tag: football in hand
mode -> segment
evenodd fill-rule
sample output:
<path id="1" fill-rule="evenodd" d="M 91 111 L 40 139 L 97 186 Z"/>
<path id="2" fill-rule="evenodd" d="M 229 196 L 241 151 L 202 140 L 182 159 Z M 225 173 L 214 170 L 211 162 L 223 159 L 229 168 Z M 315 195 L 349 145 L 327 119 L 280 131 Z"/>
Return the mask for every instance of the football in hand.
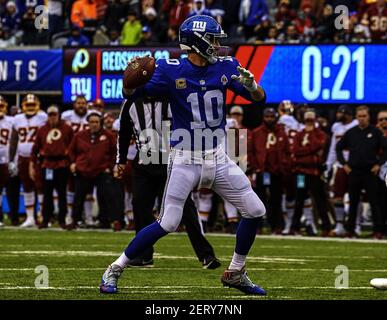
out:
<path id="1" fill-rule="evenodd" d="M 141 86 L 145 85 L 152 77 L 156 66 L 155 63 L 155 58 L 147 56 L 145 57 L 137 58 L 131 61 L 127 66 L 124 72 L 123 81 L 123 87 L 126 89 L 134 89 Z"/>

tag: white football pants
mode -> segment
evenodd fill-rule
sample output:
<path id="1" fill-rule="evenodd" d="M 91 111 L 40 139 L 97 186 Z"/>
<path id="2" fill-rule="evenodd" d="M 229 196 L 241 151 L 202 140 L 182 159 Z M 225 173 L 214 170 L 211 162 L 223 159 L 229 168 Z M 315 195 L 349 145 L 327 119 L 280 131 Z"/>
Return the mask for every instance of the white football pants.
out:
<path id="1" fill-rule="evenodd" d="M 266 210 L 263 203 L 252 189 L 250 182 L 243 171 L 227 156 L 222 148 L 217 148 L 203 152 L 193 151 L 171 150 L 168 168 L 168 175 L 161 206 L 161 210 L 158 220 L 162 228 L 168 232 L 174 232 L 177 228 L 181 220 L 184 206 L 186 200 L 191 191 L 199 184 L 198 188 L 209 188 L 215 191 L 221 197 L 235 206 L 244 218 L 255 218 L 263 216 L 266 212 Z"/>

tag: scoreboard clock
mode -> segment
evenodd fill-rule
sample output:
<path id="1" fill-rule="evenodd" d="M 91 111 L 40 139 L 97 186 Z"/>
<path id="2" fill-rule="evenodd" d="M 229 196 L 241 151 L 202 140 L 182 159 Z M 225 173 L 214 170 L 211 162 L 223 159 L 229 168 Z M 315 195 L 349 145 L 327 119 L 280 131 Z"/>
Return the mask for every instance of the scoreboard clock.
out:
<path id="1" fill-rule="evenodd" d="M 255 75 L 260 84 L 266 90 L 268 103 L 278 103 L 285 99 L 300 103 L 387 103 L 387 83 L 385 76 L 387 69 L 387 45 L 375 45 L 366 44 L 362 45 L 321 45 L 315 46 L 289 45 L 240 46 L 237 50 L 235 55 L 243 66 L 247 66 Z M 244 99 L 237 97 L 229 93 L 227 101 L 231 103 L 245 103 Z"/>

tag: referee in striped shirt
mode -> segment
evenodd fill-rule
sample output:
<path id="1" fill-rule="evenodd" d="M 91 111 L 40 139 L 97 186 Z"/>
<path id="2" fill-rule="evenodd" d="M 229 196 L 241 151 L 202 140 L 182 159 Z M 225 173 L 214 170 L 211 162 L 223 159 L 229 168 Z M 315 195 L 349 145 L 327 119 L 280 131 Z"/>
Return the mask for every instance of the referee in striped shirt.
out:
<path id="1" fill-rule="evenodd" d="M 167 178 L 167 163 L 169 147 L 167 134 L 163 134 L 163 128 L 168 128 L 171 120 L 171 115 L 168 100 L 158 101 L 151 98 L 142 98 L 135 101 L 125 100 L 122 105 L 119 123 L 117 154 L 117 165 L 116 176 L 120 178 L 124 168 L 131 139 L 134 136 L 138 153 L 133 161 L 132 174 L 133 199 L 132 201 L 136 232 L 140 230 L 154 222 L 154 218 L 152 214 L 156 198 L 162 199 L 164 188 Z M 203 268 L 210 269 L 218 268 L 221 264 L 215 256 L 214 250 L 203 234 L 197 210 L 192 199 L 188 197 L 184 207 L 182 221 L 185 227 L 194 250 L 198 258 L 202 262 Z M 149 248 L 143 255 L 130 261 L 129 266 L 148 267 L 153 267 L 153 248 Z M 144 161 L 141 155 L 145 154 L 148 161 Z"/>

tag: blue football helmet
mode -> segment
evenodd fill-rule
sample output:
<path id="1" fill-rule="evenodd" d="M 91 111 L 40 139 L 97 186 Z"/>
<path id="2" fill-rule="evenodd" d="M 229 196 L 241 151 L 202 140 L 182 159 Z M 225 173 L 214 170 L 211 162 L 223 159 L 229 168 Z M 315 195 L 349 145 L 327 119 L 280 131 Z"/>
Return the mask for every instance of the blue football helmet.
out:
<path id="1" fill-rule="evenodd" d="M 180 27 L 179 34 L 179 40 L 181 49 L 186 50 L 192 50 L 206 59 L 211 63 L 216 63 L 220 49 L 225 48 L 220 46 L 218 39 L 227 37 L 227 34 L 223 30 L 219 23 L 212 17 L 205 15 L 196 15 L 185 20 Z"/>

